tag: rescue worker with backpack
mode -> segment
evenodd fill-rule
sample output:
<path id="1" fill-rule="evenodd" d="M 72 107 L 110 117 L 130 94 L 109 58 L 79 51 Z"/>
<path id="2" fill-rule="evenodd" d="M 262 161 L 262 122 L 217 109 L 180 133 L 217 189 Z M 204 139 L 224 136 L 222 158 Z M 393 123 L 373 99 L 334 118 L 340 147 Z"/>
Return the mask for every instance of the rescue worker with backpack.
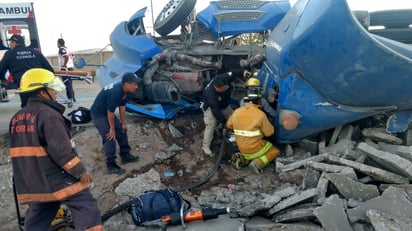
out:
<path id="1" fill-rule="evenodd" d="M 76 230 L 98 231 L 103 229 L 97 202 L 89 190 L 89 184 L 93 181 L 92 176 L 86 169 L 74 149 L 74 144 L 71 138 L 71 122 L 63 116 L 64 106 L 56 102 L 57 92 L 65 90 L 65 84 L 51 72 L 40 68 L 33 68 L 23 74 L 18 92 L 28 94 L 28 104 L 17 112 L 12 118 L 9 126 L 10 138 L 10 147 L 9 152 L 12 163 L 14 181 L 18 203 L 29 205 L 24 220 L 24 230 L 49 230 L 52 221 L 55 217 L 61 203 L 65 204 L 71 212 Z"/>
<path id="2" fill-rule="evenodd" d="M 234 161 L 234 168 L 239 169 L 248 165 L 251 171 L 257 174 L 261 174 L 264 168 L 280 154 L 280 150 L 264 138 L 274 134 L 274 128 L 268 119 L 266 115 L 261 109 L 261 99 L 260 88 L 249 88 L 247 95 L 244 99 L 245 104 L 234 111 L 227 121 L 226 126 L 234 131 L 235 138 L 240 154 L 235 154 Z"/>

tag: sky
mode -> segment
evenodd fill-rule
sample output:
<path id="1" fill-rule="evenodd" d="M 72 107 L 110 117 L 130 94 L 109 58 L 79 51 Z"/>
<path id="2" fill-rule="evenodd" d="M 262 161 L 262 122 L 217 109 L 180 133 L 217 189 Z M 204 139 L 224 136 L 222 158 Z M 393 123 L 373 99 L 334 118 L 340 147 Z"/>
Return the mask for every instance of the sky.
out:
<path id="1" fill-rule="evenodd" d="M 65 39 L 67 47 L 73 51 L 89 49 L 102 49 L 110 43 L 109 38 L 111 32 L 121 21 L 126 21 L 138 10 L 146 6 L 149 8 L 145 16 L 145 21 L 146 31 L 153 33 L 151 26 L 152 17 L 151 2 L 153 3 L 153 14 L 154 20 L 169 0 L 116 0 L 118 1 L 109 0 L 100 1 L 88 0 L 0 0 L 0 3 L 15 2 L 33 2 L 36 18 L 42 51 L 46 55 L 52 55 L 57 53 L 57 39 L 61 37 Z M 366 10 L 373 11 L 387 9 L 401 9 L 408 8 L 412 9 L 412 0 L 347 0 L 350 7 L 354 10 Z M 209 0 L 197 0 L 196 9 L 198 12 L 207 7 Z M 292 6 L 297 0 L 290 0 Z"/>

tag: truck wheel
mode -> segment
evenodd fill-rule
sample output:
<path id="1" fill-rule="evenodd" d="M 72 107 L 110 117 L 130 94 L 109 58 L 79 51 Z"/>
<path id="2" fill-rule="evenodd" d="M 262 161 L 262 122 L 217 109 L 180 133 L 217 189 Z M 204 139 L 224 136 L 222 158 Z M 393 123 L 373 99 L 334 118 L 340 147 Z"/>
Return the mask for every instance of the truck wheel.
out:
<path id="1" fill-rule="evenodd" d="M 408 26 L 412 24 L 412 9 L 400 9 L 396 10 L 388 10 L 372 12 L 369 13 L 370 19 L 370 26 L 383 26 L 386 28 L 405 28 L 410 27 Z"/>
<path id="2" fill-rule="evenodd" d="M 394 28 L 390 29 L 385 29 L 369 30 L 369 32 L 383 37 L 387 38 L 404 43 L 408 44 L 412 44 L 412 28 Z"/>
<path id="3" fill-rule="evenodd" d="M 154 28 L 156 32 L 163 36 L 165 36 L 170 33 L 183 23 L 185 19 L 189 16 L 193 9 L 196 3 L 196 0 L 170 0 L 157 17 L 154 24 Z"/>

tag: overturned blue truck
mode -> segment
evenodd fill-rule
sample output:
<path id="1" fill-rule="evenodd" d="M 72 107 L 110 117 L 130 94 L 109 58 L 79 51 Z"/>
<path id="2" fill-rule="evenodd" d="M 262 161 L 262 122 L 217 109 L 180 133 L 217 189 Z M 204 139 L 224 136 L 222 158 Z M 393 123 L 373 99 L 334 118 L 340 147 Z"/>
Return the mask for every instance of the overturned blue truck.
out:
<path id="1" fill-rule="evenodd" d="M 137 11 L 128 21 L 122 22 L 112 32 L 110 39 L 114 54 L 106 63 L 97 69 L 96 76 L 102 86 L 118 80 L 118 76 L 124 72 L 134 72 L 143 77 L 144 85 L 133 97 L 127 107 L 131 111 L 162 119 L 171 119 L 179 113 L 189 110 L 198 110 L 202 90 L 210 79 L 216 74 L 236 68 L 257 68 L 263 91 L 263 97 L 272 97 L 270 103 L 277 113 L 273 123 L 276 131 L 276 140 L 280 143 L 293 143 L 329 130 L 333 128 L 377 115 L 386 115 L 387 132 L 402 132 L 407 130 L 412 117 L 412 95 L 409 90 L 412 83 L 412 46 L 380 35 L 367 29 L 371 19 L 368 14 L 357 14 L 349 9 L 346 0 L 298 0 L 292 8 L 288 1 L 229 0 L 211 1 L 208 7 L 196 14 L 193 10 L 197 0 L 170 0 L 157 18 L 153 28 L 162 36 L 156 37 L 146 32 L 143 21 L 146 8 Z M 244 96 L 244 78 L 234 83 L 234 98 Z M 177 35 L 168 35 L 180 25 L 181 33 Z M 403 22 L 406 31 L 412 22 Z M 255 36 L 243 36 L 251 33 Z M 251 39 L 245 44 L 245 38 Z"/>

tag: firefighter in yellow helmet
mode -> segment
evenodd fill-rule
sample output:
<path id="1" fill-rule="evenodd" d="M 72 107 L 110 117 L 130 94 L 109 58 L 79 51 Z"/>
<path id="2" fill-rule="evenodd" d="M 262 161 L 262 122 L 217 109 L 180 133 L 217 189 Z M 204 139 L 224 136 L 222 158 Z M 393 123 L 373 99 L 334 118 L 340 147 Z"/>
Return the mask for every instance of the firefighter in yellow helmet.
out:
<path id="1" fill-rule="evenodd" d="M 55 77 L 53 73 L 45 69 L 33 68 L 23 74 L 18 92 L 28 95 L 28 103 L 13 116 L 9 124 L 10 138 L 10 146 L 9 153 L 11 158 L 18 203 L 28 205 L 24 221 L 24 230 L 49 230 L 51 222 L 55 216 L 62 202 L 70 209 L 76 230 L 103 230 L 99 211 L 96 200 L 88 189 L 89 185 L 92 181 L 92 175 L 88 172 L 72 146 L 71 131 L 71 122 L 63 116 L 65 107 L 56 102 L 57 92 L 65 90 L 65 86 L 61 80 Z"/>
<path id="2" fill-rule="evenodd" d="M 261 101 L 260 88 L 256 87 L 248 89 L 248 96 L 244 98 L 244 105 L 234 111 L 227 121 L 226 126 L 234 131 L 236 142 L 240 152 L 241 153 L 234 158 L 235 169 L 239 169 L 244 166 L 248 165 L 252 172 L 258 174 L 262 173 L 264 168 L 280 154 L 280 150 L 276 147 L 272 145 L 272 143 L 264 139 L 274 134 L 274 128 L 268 119 L 265 113 L 260 109 Z"/>
<path id="3" fill-rule="evenodd" d="M 274 121 L 275 115 L 275 111 L 271 106 L 268 101 L 264 98 L 261 98 L 261 109 L 269 116 L 269 120 L 272 121 Z M 246 85 L 246 86 L 248 90 L 261 89 L 260 82 L 256 77 L 251 77 L 247 80 Z M 274 100 L 274 93 L 273 91 L 269 91 L 268 94 L 268 98 L 273 98 Z M 244 104 L 244 100 L 243 98 L 240 102 L 240 106 L 243 106 Z M 274 89 L 270 89 L 268 90 L 272 90 Z"/>

